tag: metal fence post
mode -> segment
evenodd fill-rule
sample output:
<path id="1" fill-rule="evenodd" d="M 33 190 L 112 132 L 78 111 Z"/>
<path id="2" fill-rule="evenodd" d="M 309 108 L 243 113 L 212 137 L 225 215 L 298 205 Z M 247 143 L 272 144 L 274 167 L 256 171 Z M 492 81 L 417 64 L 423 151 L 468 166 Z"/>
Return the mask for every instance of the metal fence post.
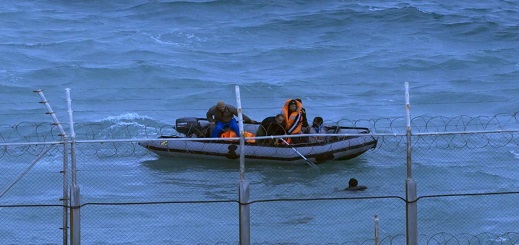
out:
<path id="1" fill-rule="evenodd" d="M 71 150 L 70 148 L 71 156 L 71 174 L 72 186 L 70 189 L 70 239 L 71 245 L 80 245 L 81 241 L 80 236 L 80 202 L 81 204 L 80 195 L 80 189 L 77 183 L 76 173 L 77 174 L 76 166 L 75 135 L 73 118 L 70 92 L 70 88 L 67 88 L 66 91 L 67 102 L 69 118 L 70 130 L 71 142 L 70 140 Z"/>
<path id="2" fill-rule="evenodd" d="M 63 148 L 63 171 L 62 169 L 63 175 L 63 199 L 62 197 L 63 205 L 63 244 L 66 245 L 68 244 L 68 207 L 69 203 L 68 186 L 68 141 L 66 136 L 64 136 L 63 139 L 64 143 Z"/>
<path id="3" fill-rule="evenodd" d="M 70 228 L 71 232 L 70 237 L 71 245 L 78 245 L 81 243 L 80 236 L 80 188 L 77 186 L 72 186 L 70 190 Z"/>
<path id="4" fill-rule="evenodd" d="M 249 184 L 247 180 L 245 180 L 245 156 L 244 141 L 245 143 L 244 134 L 243 117 L 241 105 L 241 100 L 239 86 L 235 86 L 236 97 L 237 101 L 238 118 L 240 133 L 240 150 L 241 148 L 240 157 L 240 170 L 239 193 L 239 218 L 240 222 L 239 229 L 240 238 L 239 236 L 240 245 L 250 245 L 250 207 L 248 203 L 249 201 Z"/>
<path id="5" fill-rule="evenodd" d="M 418 232 L 417 225 L 417 205 L 416 201 L 417 195 L 417 191 L 416 182 L 412 178 L 411 138 L 411 123 L 409 91 L 409 85 L 406 81 L 405 86 L 405 96 L 407 117 L 406 124 L 407 148 L 407 168 L 406 191 L 406 237 L 407 245 L 417 245 Z"/>
<path id="6" fill-rule="evenodd" d="M 373 244 L 378 245 L 379 241 L 379 219 L 378 215 L 374 215 L 374 235 L 375 243 Z"/>
<path id="7" fill-rule="evenodd" d="M 407 230 L 406 228 L 407 245 L 417 245 L 417 235 L 418 231 L 417 226 L 417 205 L 416 201 L 417 195 L 417 189 L 416 182 L 411 179 L 406 179 L 406 218 L 407 222 L 406 224 Z"/>
<path id="8" fill-rule="evenodd" d="M 250 207 L 248 203 L 249 201 L 249 185 L 248 181 L 244 180 L 239 182 L 239 201 L 240 209 L 239 207 L 240 225 L 240 245 L 250 245 Z"/>

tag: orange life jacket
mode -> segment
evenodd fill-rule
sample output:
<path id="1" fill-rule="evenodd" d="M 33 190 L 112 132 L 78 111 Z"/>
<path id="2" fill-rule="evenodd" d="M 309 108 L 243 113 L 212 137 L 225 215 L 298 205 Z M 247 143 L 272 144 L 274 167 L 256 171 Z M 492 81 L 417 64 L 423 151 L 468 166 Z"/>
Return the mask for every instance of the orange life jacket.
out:
<path id="1" fill-rule="evenodd" d="M 223 132 L 220 137 L 223 138 L 233 138 L 237 137 L 235 132 L 232 130 L 228 130 L 224 132 Z M 244 136 L 247 137 L 255 137 L 255 134 L 245 131 L 244 132 Z M 255 143 L 255 139 L 247 139 L 246 142 L 251 143 Z"/>
<path id="2" fill-rule="evenodd" d="M 287 132 L 287 134 L 297 134 L 301 132 L 302 130 L 302 125 L 303 121 L 302 114 L 302 107 L 303 109 L 302 103 L 296 100 L 296 110 L 290 113 L 290 116 L 289 113 L 289 104 L 292 99 L 287 99 L 289 100 L 286 100 L 282 109 L 282 114 L 284 115 L 286 124 L 285 128 Z"/>

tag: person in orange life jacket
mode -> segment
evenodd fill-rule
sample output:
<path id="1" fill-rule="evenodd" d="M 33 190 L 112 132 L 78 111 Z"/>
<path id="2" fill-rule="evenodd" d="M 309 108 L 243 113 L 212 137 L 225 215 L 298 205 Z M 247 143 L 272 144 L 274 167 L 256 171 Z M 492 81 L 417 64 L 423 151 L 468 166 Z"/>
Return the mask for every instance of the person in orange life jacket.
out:
<path id="1" fill-rule="evenodd" d="M 325 127 L 324 129 L 323 118 L 321 117 L 316 117 L 313 119 L 313 123 L 311 128 L 310 126 L 309 133 L 312 134 L 325 134 L 327 133 Z M 310 144 L 311 143 L 324 142 L 326 138 L 323 136 L 310 136 L 308 140 Z"/>
<path id="2" fill-rule="evenodd" d="M 307 118 L 306 110 L 303 106 L 301 109 L 302 115 L 302 131 L 305 133 L 307 133 L 309 129 L 310 131 L 309 124 Z M 299 102 L 302 104 L 302 100 L 298 98 L 298 99 L 295 100 Z"/>
<path id="3" fill-rule="evenodd" d="M 285 128 L 288 135 L 302 134 L 302 113 L 301 111 L 302 107 L 302 103 L 296 100 L 292 99 L 287 99 L 282 109 L 282 113 L 285 118 Z M 300 143 L 303 139 L 295 138 L 288 138 L 294 143 Z"/>
<path id="4" fill-rule="evenodd" d="M 219 138 L 224 129 L 229 128 L 235 132 L 238 137 L 240 136 L 239 129 L 237 122 L 234 116 L 238 116 L 237 108 L 231 105 L 227 105 L 222 101 L 218 101 L 216 105 L 210 108 L 209 109 L 206 114 L 207 119 L 214 128 L 211 135 L 212 138 Z M 244 122 L 251 123 L 255 123 L 255 121 L 251 119 L 244 114 L 242 114 Z"/>

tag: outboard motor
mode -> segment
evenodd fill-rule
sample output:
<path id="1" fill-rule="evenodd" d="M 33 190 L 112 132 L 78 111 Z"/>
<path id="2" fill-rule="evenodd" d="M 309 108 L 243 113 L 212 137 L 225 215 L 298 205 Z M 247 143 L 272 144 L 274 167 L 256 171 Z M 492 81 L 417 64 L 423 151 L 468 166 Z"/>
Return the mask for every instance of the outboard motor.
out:
<path id="1" fill-rule="evenodd" d="M 195 117 L 183 117 L 185 118 L 180 118 L 176 120 L 176 130 L 177 132 L 182 133 L 186 135 L 186 137 L 192 137 L 193 134 L 197 136 L 198 137 L 203 137 L 204 133 L 203 131 L 204 131 L 197 118 Z"/>

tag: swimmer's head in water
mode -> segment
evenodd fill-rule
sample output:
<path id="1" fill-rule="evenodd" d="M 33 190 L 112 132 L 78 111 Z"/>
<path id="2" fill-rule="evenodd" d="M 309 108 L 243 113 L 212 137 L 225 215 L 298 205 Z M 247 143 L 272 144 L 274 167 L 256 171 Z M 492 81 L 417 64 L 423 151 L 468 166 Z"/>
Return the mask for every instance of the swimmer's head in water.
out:
<path id="1" fill-rule="evenodd" d="M 354 178 L 351 178 L 349 181 L 349 187 L 356 187 L 358 185 L 358 181 Z"/>

